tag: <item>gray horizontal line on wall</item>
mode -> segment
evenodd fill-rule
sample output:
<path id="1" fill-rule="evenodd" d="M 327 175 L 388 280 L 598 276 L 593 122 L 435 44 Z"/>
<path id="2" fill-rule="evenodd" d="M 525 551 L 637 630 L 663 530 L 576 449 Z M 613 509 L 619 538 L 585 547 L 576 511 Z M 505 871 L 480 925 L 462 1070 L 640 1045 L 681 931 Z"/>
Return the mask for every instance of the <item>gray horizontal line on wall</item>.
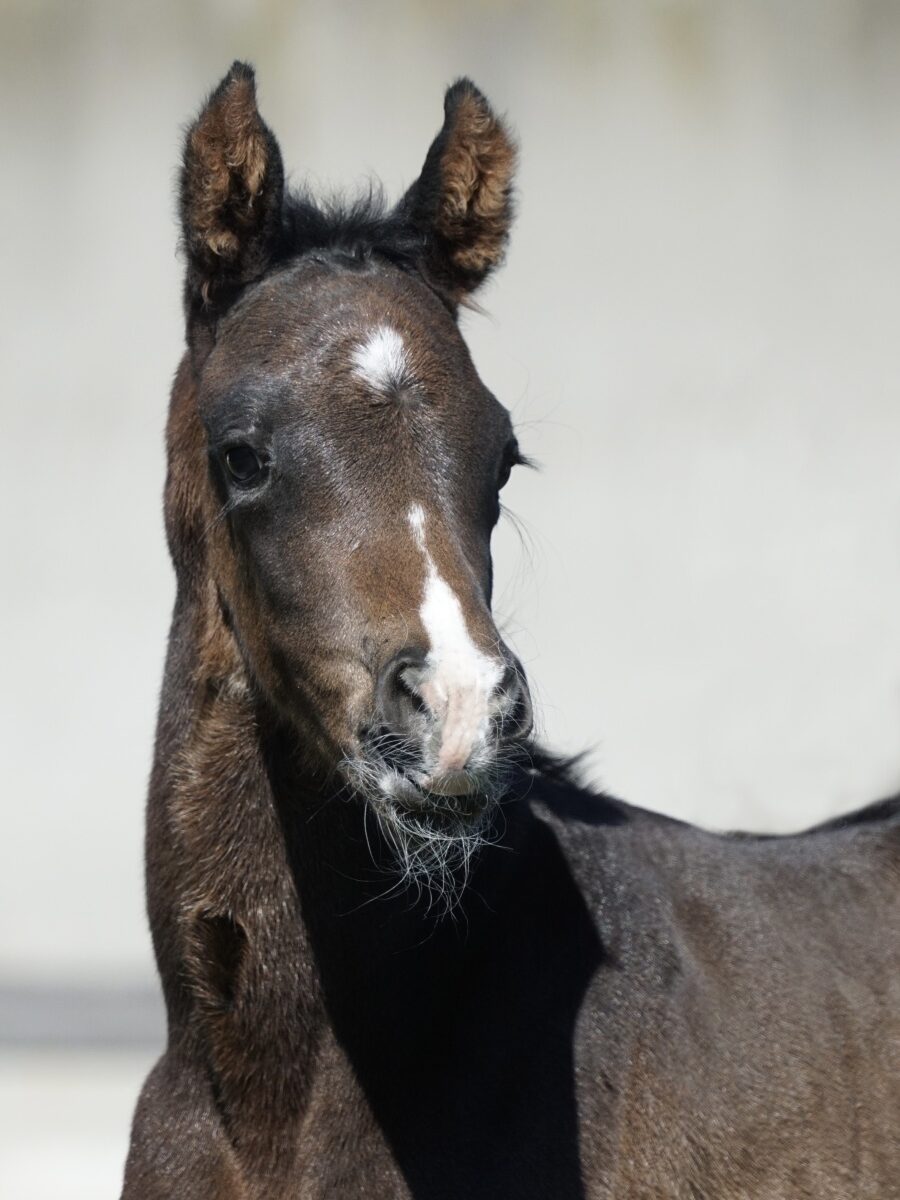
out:
<path id="1" fill-rule="evenodd" d="M 161 994 L 156 987 L 94 987 L 55 985 L 0 985 L 0 1048 L 81 1048 L 114 1049 L 165 1047 L 165 1014 Z"/>

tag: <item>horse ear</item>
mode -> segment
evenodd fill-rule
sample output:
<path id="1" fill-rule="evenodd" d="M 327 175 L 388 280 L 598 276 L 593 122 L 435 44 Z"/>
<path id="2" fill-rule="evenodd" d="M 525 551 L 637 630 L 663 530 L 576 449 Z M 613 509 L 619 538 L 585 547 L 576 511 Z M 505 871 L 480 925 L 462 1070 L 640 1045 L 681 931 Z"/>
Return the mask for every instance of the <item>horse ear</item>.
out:
<path id="1" fill-rule="evenodd" d="M 236 61 L 207 101 L 200 114 L 185 136 L 180 192 L 180 208 L 184 246 L 187 258 L 186 299 L 189 320 L 212 321 L 235 297 L 241 288 L 263 274 L 276 248 L 280 230 L 284 185 L 282 159 L 276 139 L 258 114 L 254 70 L 246 64 Z"/>
<path id="2" fill-rule="evenodd" d="M 481 93 L 470 80 L 462 78 L 450 87 L 445 94 L 443 127 L 429 149 L 421 175 L 401 202 L 402 214 L 424 240 L 424 268 L 456 303 L 475 290 L 503 259 L 512 220 L 512 188 L 517 152 L 512 136 Z"/>

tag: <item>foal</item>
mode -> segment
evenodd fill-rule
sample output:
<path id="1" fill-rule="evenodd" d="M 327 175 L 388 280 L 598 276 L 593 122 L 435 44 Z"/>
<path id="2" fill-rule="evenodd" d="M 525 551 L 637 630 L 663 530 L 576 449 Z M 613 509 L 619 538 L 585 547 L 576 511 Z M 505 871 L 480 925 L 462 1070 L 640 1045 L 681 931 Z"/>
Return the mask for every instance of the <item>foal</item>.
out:
<path id="1" fill-rule="evenodd" d="M 455 313 L 502 258 L 510 222 L 514 144 L 482 95 L 465 79 L 447 91 L 444 122 L 418 179 L 395 207 L 323 208 L 285 189 L 278 145 L 257 111 L 252 70 L 235 63 L 186 136 L 181 187 L 188 348 L 174 382 L 168 430 L 167 531 L 178 582 L 148 806 L 146 891 L 169 1022 L 167 1050 L 148 1078 L 137 1108 L 123 1194 L 126 1200 L 278 1200 L 282 1198 L 753 1198 L 900 1197 L 900 806 L 893 800 L 795 838 L 719 837 L 584 791 L 531 746 L 527 682 L 492 621 L 490 535 L 499 515 L 499 492 L 520 455 L 507 412 L 481 383 L 457 328 Z"/>

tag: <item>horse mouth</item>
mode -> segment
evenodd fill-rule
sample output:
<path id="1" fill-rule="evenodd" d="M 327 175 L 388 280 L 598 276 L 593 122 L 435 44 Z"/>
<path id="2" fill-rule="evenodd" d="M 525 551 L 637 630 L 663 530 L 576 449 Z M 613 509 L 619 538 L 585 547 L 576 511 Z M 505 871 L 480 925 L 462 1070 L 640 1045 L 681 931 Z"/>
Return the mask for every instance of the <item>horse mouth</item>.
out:
<path id="1" fill-rule="evenodd" d="M 367 753 L 343 761 L 342 774 L 376 819 L 400 883 L 410 885 L 418 897 L 424 898 L 428 912 L 448 913 L 456 906 L 480 849 L 494 841 L 496 815 L 507 788 L 508 772 L 503 760 L 492 759 L 451 774 L 428 773 L 420 759 L 397 760 L 383 744 Z M 372 857 L 379 862 L 377 850 Z"/>
<path id="2" fill-rule="evenodd" d="M 430 820 L 446 818 L 450 821 L 480 823 L 495 800 L 485 782 L 473 771 L 461 771 L 446 775 L 439 775 L 405 771 L 393 767 L 384 772 L 379 782 L 379 800 L 395 805 L 414 819 L 419 816 Z"/>
<path id="3" fill-rule="evenodd" d="M 419 818 L 431 822 L 445 818 L 451 823 L 482 823 L 487 812 L 502 798 L 508 782 L 509 755 L 497 753 L 497 747 L 483 751 L 462 769 L 450 771 L 437 770 L 417 744 L 378 734 L 363 739 L 354 754 L 344 759 L 341 772 L 354 789 L 380 814 L 386 811 L 403 813 L 411 822 Z"/>
<path id="4" fill-rule="evenodd" d="M 423 792 L 436 796 L 451 797 L 459 797 L 470 796 L 477 793 L 477 784 L 472 775 L 464 771 L 458 771 L 450 774 L 442 775 L 421 776 L 416 782 Z"/>

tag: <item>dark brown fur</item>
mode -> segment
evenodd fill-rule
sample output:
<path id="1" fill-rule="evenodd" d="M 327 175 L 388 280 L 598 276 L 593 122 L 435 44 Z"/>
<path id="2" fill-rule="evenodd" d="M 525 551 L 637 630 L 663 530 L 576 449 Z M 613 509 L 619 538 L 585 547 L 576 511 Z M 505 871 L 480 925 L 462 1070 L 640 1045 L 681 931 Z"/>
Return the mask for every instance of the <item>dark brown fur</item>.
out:
<path id="1" fill-rule="evenodd" d="M 399 887 L 374 797 L 348 784 L 341 760 L 364 753 L 384 666 L 409 640 L 421 640 L 422 564 L 404 517 L 412 500 L 429 508 L 429 547 L 479 646 L 504 651 L 490 614 L 490 535 L 512 444 L 507 414 L 480 382 L 452 318 L 456 307 L 501 258 L 510 218 L 511 142 L 479 93 L 467 82 L 450 89 L 445 122 L 418 181 L 394 211 L 320 212 L 283 192 L 277 146 L 256 112 L 251 72 L 235 66 L 186 138 L 183 202 L 189 352 L 177 372 L 169 415 L 166 527 L 178 581 L 147 814 L 147 902 L 169 1019 L 168 1043 L 137 1104 L 123 1200 L 497 1199 L 683 1200 L 900 1197 L 900 805 L 894 800 L 795 838 L 718 837 L 586 791 L 514 731 L 495 750 L 507 771 L 492 844 L 484 848 L 450 919 L 429 912 L 429 897 Z M 411 378 L 381 395 L 366 388 L 347 365 L 366 330 L 389 323 L 409 347 Z M 228 484 L 222 457 L 234 440 L 266 448 L 272 479 L 253 493 Z"/>

